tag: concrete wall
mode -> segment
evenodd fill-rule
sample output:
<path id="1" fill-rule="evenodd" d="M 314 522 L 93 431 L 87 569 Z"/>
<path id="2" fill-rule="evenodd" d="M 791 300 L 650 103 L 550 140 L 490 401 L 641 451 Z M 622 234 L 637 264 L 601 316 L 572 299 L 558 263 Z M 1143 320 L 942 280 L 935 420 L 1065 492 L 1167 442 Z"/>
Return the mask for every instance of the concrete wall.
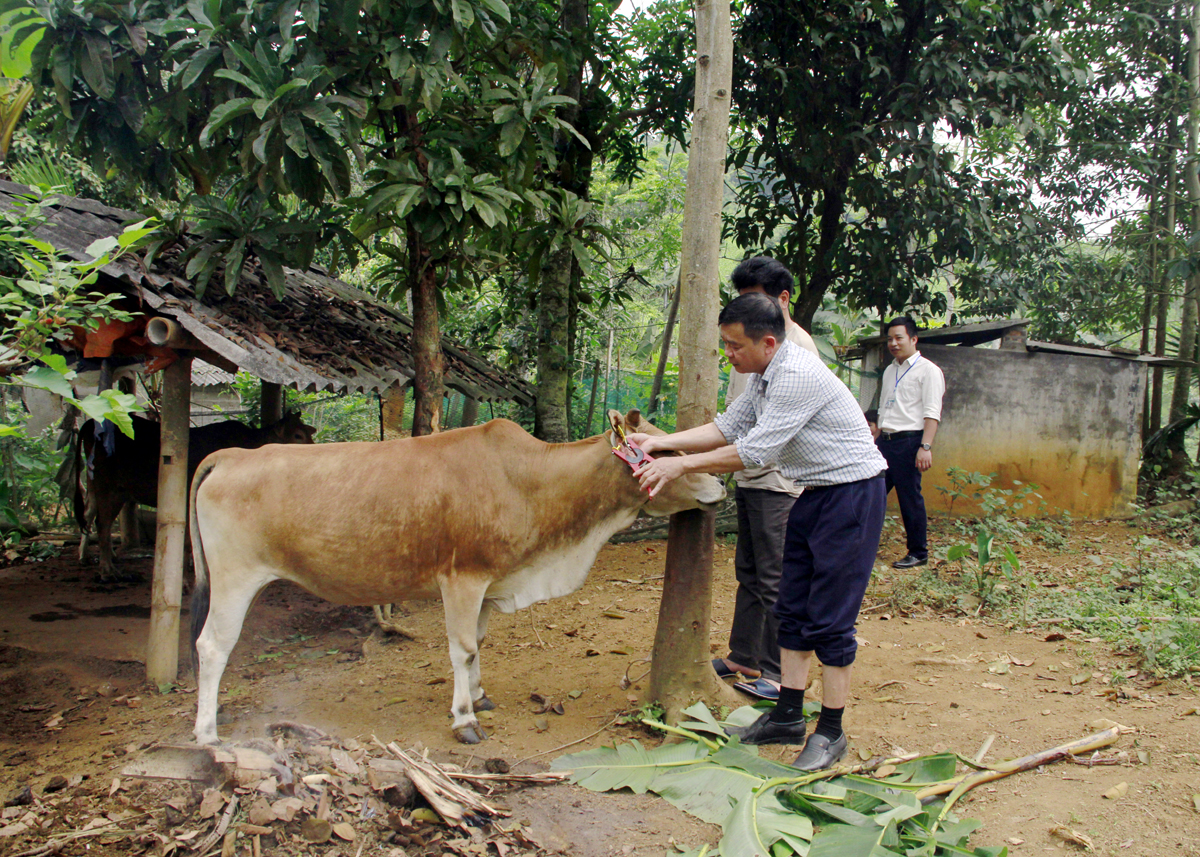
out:
<path id="1" fill-rule="evenodd" d="M 998 473 L 1000 487 L 1011 488 L 1014 482 L 1036 483 L 1051 515 L 1064 511 L 1085 518 L 1129 516 L 1135 498 L 1141 444 L 1140 427 L 1146 376 L 1145 365 L 1127 360 L 1034 352 L 920 344 L 920 353 L 942 367 L 947 385 L 941 424 L 934 447 L 934 466 L 923 477 L 924 498 L 931 513 L 947 512 L 950 503 L 937 486 L 950 487 L 945 471 L 951 464 L 969 472 Z M 974 512 L 958 501 L 954 507 L 955 514 Z M 1037 514 L 1036 501 L 1021 514 Z"/>

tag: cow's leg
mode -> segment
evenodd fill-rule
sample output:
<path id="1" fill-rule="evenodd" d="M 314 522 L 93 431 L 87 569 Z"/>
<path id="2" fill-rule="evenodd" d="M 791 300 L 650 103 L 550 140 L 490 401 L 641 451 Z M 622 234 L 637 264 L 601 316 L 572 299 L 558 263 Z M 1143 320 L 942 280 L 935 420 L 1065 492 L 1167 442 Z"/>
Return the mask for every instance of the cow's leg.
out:
<path id="1" fill-rule="evenodd" d="M 110 581 L 116 578 L 113 558 L 112 531 L 113 525 L 123 503 L 113 498 L 104 498 L 98 497 L 96 505 L 96 529 L 98 549 L 99 575 L 100 579 Z"/>
<path id="2" fill-rule="evenodd" d="M 240 635 L 245 616 L 264 583 L 245 582 L 233 587 L 222 587 L 220 592 L 214 591 L 210 594 L 209 611 L 203 629 L 196 641 L 198 661 L 197 692 L 197 717 L 194 732 L 198 744 L 214 744 L 218 742 L 217 717 L 219 685 L 230 655 Z"/>
<path id="3" fill-rule="evenodd" d="M 487 737 L 476 718 L 473 701 L 483 695 L 478 686 L 478 634 L 484 596 L 487 588 L 486 582 L 480 583 L 456 575 L 449 580 L 444 580 L 441 584 L 450 654 L 454 676 L 454 685 L 452 709 L 453 719 L 452 728 L 459 741 L 470 744 L 478 743 Z"/>
<path id="4" fill-rule="evenodd" d="M 475 692 L 472 705 L 475 712 L 493 710 L 496 706 L 487 696 L 480 682 L 480 657 L 478 653 L 482 646 L 482 642 L 486 634 L 488 623 L 492 609 L 492 603 L 485 599 L 481 606 L 477 623 L 476 636 L 476 648 L 477 654 L 471 663 L 469 677 L 471 687 Z"/>

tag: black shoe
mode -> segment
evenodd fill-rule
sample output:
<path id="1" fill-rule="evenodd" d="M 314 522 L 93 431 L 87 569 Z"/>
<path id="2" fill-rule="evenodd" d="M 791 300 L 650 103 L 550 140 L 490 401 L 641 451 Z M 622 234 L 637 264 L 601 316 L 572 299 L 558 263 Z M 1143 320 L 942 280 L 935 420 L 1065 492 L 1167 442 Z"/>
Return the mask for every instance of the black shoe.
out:
<path id="1" fill-rule="evenodd" d="M 893 567 L 899 569 L 906 569 L 926 565 L 927 563 L 927 558 L 909 554 L 902 559 L 893 563 Z"/>
<path id="2" fill-rule="evenodd" d="M 771 720 L 769 713 L 761 715 L 754 723 L 747 727 L 731 727 L 726 730 L 729 735 L 739 737 L 741 744 L 763 745 L 768 744 L 786 744 L 797 745 L 804 742 L 807 731 L 807 722 L 803 719 L 789 723 L 777 723 Z"/>
<path id="3" fill-rule="evenodd" d="M 847 750 L 847 738 L 844 732 L 836 739 L 832 741 L 826 736 L 814 732 L 808 739 L 802 751 L 793 763 L 793 767 L 807 771 L 816 771 L 829 768 L 845 757 Z"/>

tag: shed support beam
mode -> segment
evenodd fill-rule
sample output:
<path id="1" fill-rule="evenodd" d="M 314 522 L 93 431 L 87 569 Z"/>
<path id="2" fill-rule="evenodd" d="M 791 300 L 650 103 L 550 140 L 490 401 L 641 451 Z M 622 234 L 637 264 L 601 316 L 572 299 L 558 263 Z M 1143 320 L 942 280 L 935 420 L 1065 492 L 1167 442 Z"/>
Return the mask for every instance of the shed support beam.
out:
<path id="1" fill-rule="evenodd" d="M 146 663 L 148 680 L 156 684 L 172 683 L 177 679 L 180 619 L 188 483 L 187 476 L 189 431 L 191 356 L 181 356 L 164 371 L 161 413 L 161 442 L 160 446 L 156 545 L 151 597 L 150 629 Z"/>
<path id="2" fill-rule="evenodd" d="M 411 382 L 406 381 L 402 383 L 398 382 L 380 392 L 381 406 L 381 440 L 388 440 L 397 438 L 401 436 L 405 416 L 407 392 Z"/>
<path id="3" fill-rule="evenodd" d="M 265 427 L 274 424 L 283 418 L 284 398 L 282 385 L 263 381 L 261 385 L 260 416 L 260 427 Z"/>
<path id="4" fill-rule="evenodd" d="M 465 427 L 474 426 L 478 418 L 478 400 L 466 395 L 464 402 L 461 415 L 460 426 Z"/>

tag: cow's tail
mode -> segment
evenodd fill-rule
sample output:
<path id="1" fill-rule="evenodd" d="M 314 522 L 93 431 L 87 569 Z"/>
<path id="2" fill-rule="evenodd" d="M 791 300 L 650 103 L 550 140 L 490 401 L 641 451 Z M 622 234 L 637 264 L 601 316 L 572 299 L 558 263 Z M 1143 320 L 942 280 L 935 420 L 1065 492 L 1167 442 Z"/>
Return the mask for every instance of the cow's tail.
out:
<path id="1" fill-rule="evenodd" d="M 197 508 L 197 498 L 199 488 L 215 467 L 217 462 L 206 460 L 198 468 L 192 480 L 189 501 L 189 525 L 195 576 L 190 605 L 191 623 L 191 651 L 193 670 L 198 682 L 199 669 L 197 641 L 205 626 L 209 611 L 210 601 L 210 588 L 207 562 L 203 546 L 203 537 L 198 523 Z"/>

